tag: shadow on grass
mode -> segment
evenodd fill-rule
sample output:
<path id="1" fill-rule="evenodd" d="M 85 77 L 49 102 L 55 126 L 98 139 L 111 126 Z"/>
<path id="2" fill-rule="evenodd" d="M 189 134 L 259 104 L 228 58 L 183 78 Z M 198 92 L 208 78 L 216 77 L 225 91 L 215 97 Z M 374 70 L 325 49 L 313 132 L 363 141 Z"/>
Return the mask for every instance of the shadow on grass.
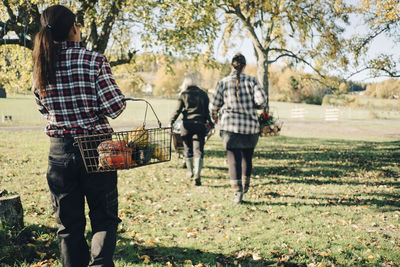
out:
<path id="1" fill-rule="evenodd" d="M 192 248 L 176 247 L 143 246 L 138 244 L 134 240 L 119 237 L 119 241 L 116 250 L 115 258 L 127 263 L 138 264 L 159 264 L 166 265 L 170 264 L 174 266 L 181 266 L 185 265 L 194 266 L 201 264 L 208 266 L 267 266 L 272 264 L 276 264 L 276 262 L 268 261 L 254 261 L 250 255 L 246 257 L 238 259 L 234 255 L 230 256 L 200 250 Z M 284 266 L 302 266 L 295 263 L 290 263 L 286 262 Z M 134 241 L 134 245 L 122 245 L 125 244 L 130 244 Z"/>
<path id="2" fill-rule="evenodd" d="M 271 192 L 265 195 L 270 196 L 271 200 L 269 201 L 243 201 L 243 204 L 247 205 L 262 206 L 289 206 L 295 207 L 308 206 L 315 207 L 338 206 L 375 206 L 385 211 L 396 211 L 400 210 L 400 203 L 398 202 L 399 194 L 375 193 L 369 193 L 365 195 L 360 194 L 356 195 L 348 196 L 349 195 L 338 197 L 335 193 L 334 197 L 305 196 L 297 195 L 280 194 L 275 192 Z M 299 199 L 294 202 L 290 201 L 286 202 L 278 201 L 273 200 L 275 199 L 280 199 L 285 198 Z"/>
<path id="3" fill-rule="evenodd" d="M 328 166 L 339 167 L 339 171 L 346 171 L 354 168 L 371 170 L 379 168 L 398 161 L 400 157 L 400 141 L 386 142 L 345 141 L 325 140 L 304 139 L 292 138 L 282 138 L 264 148 L 260 148 L 263 144 L 257 146 L 254 156 L 255 159 L 291 162 L 296 161 L 297 165 L 310 164 L 315 167 L 324 167 Z M 226 158 L 226 152 L 218 149 L 216 150 L 207 150 L 207 156 L 213 157 Z"/>
<path id="4" fill-rule="evenodd" d="M 23 262 L 32 263 L 40 261 L 44 261 L 50 259 L 55 259 L 59 257 L 58 248 L 58 242 L 56 234 L 57 229 L 39 225 L 30 225 L 25 227 L 21 230 L 17 230 L 4 228 L 0 228 L 0 266 L 19 266 Z"/>
<path id="5" fill-rule="evenodd" d="M 282 137 L 264 149 L 258 148 L 254 154 L 253 163 L 253 177 L 257 175 L 261 177 L 279 175 L 293 178 L 294 183 L 299 182 L 299 178 L 308 177 L 313 177 L 310 179 L 305 179 L 301 182 L 320 184 L 327 183 L 348 183 L 336 179 L 332 181 L 324 179 L 352 176 L 351 175 L 373 171 L 379 172 L 383 178 L 400 178 L 400 173 L 393 168 L 399 164 L 400 152 L 400 141 L 386 142 L 377 142 L 307 139 L 290 138 Z M 206 152 L 215 157 L 226 157 L 225 152 L 218 150 L 211 150 Z M 396 182 L 382 181 L 377 183 L 381 185 L 385 184 L 399 187 L 400 183 Z M 228 169 L 214 166 L 208 166 L 209 168 L 224 171 Z"/>
<path id="6" fill-rule="evenodd" d="M 332 185 L 346 185 L 387 186 L 400 188 L 400 173 L 399 169 L 400 149 L 400 141 L 379 142 L 333 140 L 303 138 L 278 137 L 274 139 L 261 139 L 253 158 L 252 185 L 291 184 Z M 338 194 L 332 198 L 319 197 L 309 198 L 322 203 L 318 204 L 305 201 L 298 196 L 276 195 L 271 192 L 270 197 L 274 198 L 287 197 L 300 198 L 292 205 L 297 206 L 309 205 L 313 206 L 344 205 L 348 206 L 359 205 L 373 205 L 383 210 L 399 210 L 400 204 L 397 200 L 400 196 L 399 194 L 386 194 L 379 192 L 370 192 L 350 198 L 344 198 Z M 288 205 L 288 203 L 272 201 L 270 202 L 247 202 L 243 204 L 256 205 Z M 224 151 L 213 150 L 206 152 L 215 157 L 226 157 Z M 211 169 L 227 173 L 227 168 L 215 166 L 207 166 Z M 270 140 L 272 143 L 265 143 Z"/>
<path id="7" fill-rule="evenodd" d="M 328 202 L 317 203 L 307 202 L 290 202 L 290 207 L 301 207 L 306 206 L 315 207 L 338 206 L 361 206 L 363 205 L 368 206 L 375 205 L 380 208 L 380 210 L 385 212 L 398 211 L 400 210 L 400 204 L 396 203 L 396 201 L 389 201 L 372 198 L 370 199 L 365 199 L 361 201 L 348 201 L 340 199 L 324 199 Z M 262 201 L 257 202 L 255 201 L 243 201 L 243 205 L 260 206 L 289 206 L 289 202 Z M 324 200 L 323 198 L 318 200 Z"/>
<path id="8" fill-rule="evenodd" d="M 378 181 L 377 180 L 365 181 L 360 181 L 355 178 L 346 178 L 328 177 L 324 176 L 319 178 L 314 175 L 314 178 L 302 177 L 288 177 L 274 176 L 273 178 L 269 178 L 270 182 L 264 182 L 258 183 L 258 185 L 281 184 L 300 184 L 323 185 L 362 185 L 379 186 L 383 185 L 388 186 L 400 187 L 400 181 L 394 181 L 382 179 Z M 262 179 L 257 179 L 253 178 L 253 182 L 254 181 L 266 180 L 266 178 Z"/>

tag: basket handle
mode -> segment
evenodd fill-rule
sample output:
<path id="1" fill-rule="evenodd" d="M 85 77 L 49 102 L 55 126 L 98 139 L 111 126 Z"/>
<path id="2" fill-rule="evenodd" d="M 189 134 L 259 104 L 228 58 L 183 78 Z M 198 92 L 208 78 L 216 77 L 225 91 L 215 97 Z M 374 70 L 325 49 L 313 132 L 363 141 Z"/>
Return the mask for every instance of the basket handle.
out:
<path id="1" fill-rule="evenodd" d="M 152 106 L 147 100 L 138 98 L 124 98 L 125 101 L 142 101 L 146 103 L 145 118 L 144 116 L 143 129 L 145 126 L 147 114 L 148 107 L 149 105 L 151 109 L 157 120 L 160 129 L 162 126 L 161 121 L 159 119 Z"/>

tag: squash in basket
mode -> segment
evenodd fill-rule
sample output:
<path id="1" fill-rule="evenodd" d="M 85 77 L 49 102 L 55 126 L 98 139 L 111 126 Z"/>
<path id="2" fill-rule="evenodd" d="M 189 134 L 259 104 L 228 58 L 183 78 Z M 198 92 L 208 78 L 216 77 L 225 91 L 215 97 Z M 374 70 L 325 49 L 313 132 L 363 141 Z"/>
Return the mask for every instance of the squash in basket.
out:
<path id="1" fill-rule="evenodd" d="M 128 146 L 128 147 L 135 148 L 133 147 L 142 149 L 146 147 L 148 142 L 149 136 L 148 131 L 142 127 L 138 127 L 127 133 L 124 139 Z"/>
<path id="2" fill-rule="evenodd" d="M 101 142 L 97 148 L 97 149 L 99 153 L 103 152 L 118 151 L 125 151 L 127 147 L 126 144 L 127 143 L 123 140 L 120 141 L 116 140 L 109 140 Z"/>
<path id="3" fill-rule="evenodd" d="M 132 165 L 132 158 L 133 148 L 127 147 L 126 142 L 122 140 L 121 141 L 115 140 L 108 140 L 102 142 L 97 148 L 99 155 L 98 160 L 99 158 L 99 167 L 105 169 L 111 169 L 126 168 Z"/>
<path id="4" fill-rule="evenodd" d="M 164 154 L 163 146 L 159 144 L 155 144 L 155 148 L 153 156 L 160 161 L 164 161 L 168 160 L 168 157 L 165 152 Z"/>
<path id="5" fill-rule="evenodd" d="M 121 151 L 101 152 L 99 155 L 99 167 L 100 167 L 104 169 L 111 169 L 126 168 L 132 165 L 132 152 L 131 150 L 129 151 Z"/>

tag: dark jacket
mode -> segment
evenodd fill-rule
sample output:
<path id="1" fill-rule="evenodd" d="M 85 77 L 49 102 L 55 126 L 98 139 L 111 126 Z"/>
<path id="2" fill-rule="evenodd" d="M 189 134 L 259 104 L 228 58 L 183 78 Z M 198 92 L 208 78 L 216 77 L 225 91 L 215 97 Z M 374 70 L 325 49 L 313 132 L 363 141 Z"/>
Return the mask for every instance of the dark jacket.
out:
<path id="1" fill-rule="evenodd" d="M 178 100 L 178 105 L 174 113 L 171 118 L 171 126 L 182 112 L 183 117 L 182 120 L 183 122 L 206 123 L 213 124 L 210 117 L 209 106 L 209 99 L 207 93 L 202 90 L 196 86 L 190 86 L 182 92 Z"/>

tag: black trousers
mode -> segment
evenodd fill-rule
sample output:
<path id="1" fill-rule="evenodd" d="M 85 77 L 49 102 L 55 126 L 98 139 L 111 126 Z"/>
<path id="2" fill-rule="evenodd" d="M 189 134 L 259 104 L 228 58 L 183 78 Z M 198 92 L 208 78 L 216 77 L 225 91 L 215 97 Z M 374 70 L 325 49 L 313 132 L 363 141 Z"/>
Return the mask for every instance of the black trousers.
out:
<path id="1" fill-rule="evenodd" d="M 181 134 L 184 145 L 184 158 L 191 158 L 194 156 L 197 158 L 204 158 L 204 149 L 206 132 L 206 128 L 204 123 L 189 122 L 183 122 L 181 126 Z"/>
<path id="2" fill-rule="evenodd" d="M 248 148 L 246 149 L 228 149 L 227 152 L 228 166 L 230 178 L 230 183 L 233 191 L 242 191 L 242 177 L 246 177 L 250 178 L 252 169 L 252 159 L 254 151 L 254 148 Z"/>
<path id="3" fill-rule="evenodd" d="M 72 138 L 50 138 L 50 146 L 49 161 L 47 175 L 47 180 L 51 194 L 52 202 L 57 222 L 59 224 L 58 235 L 61 257 L 63 266 L 74 267 L 88 266 L 91 261 L 90 266 L 114 266 L 113 259 L 116 243 L 116 237 L 117 227 L 119 222 L 118 213 L 117 172 L 110 172 L 91 174 L 87 174 L 81 157 L 78 148 L 74 147 Z M 85 209 L 85 198 L 89 208 L 89 215 L 92 233 L 91 247 L 90 250 L 85 237 L 85 228 L 86 224 Z"/>

